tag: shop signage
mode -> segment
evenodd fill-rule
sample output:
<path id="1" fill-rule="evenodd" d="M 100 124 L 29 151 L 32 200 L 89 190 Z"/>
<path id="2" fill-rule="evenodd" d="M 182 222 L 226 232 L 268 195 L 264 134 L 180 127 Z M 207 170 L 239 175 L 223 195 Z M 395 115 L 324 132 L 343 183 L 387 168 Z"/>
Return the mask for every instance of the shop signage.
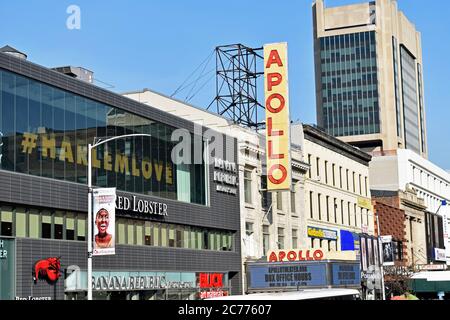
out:
<path id="1" fill-rule="evenodd" d="M 195 284 L 191 281 L 171 281 L 165 276 L 137 276 L 127 275 L 129 276 L 114 275 L 106 276 L 93 276 L 92 283 L 93 290 L 100 291 L 125 291 L 146 290 L 159 289 L 182 288 L 193 288 Z"/>
<path id="2" fill-rule="evenodd" d="M 382 278 L 381 271 L 382 270 L 377 267 L 372 265 L 365 271 L 361 270 L 361 281 L 365 283 L 366 287 L 370 290 L 377 289 L 381 289 L 382 285 L 381 278 Z"/>
<path id="3" fill-rule="evenodd" d="M 60 257 L 51 257 L 46 259 L 40 260 L 35 263 L 33 270 L 33 279 L 35 283 L 39 280 L 45 280 L 51 284 L 55 283 L 59 278 L 61 273 L 60 272 Z"/>
<path id="4" fill-rule="evenodd" d="M 446 257 L 446 253 L 445 249 L 435 248 L 434 249 L 434 260 L 436 261 L 440 261 L 445 262 L 447 261 Z"/>
<path id="5" fill-rule="evenodd" d="M 290 128 L 289 107 L 287 51 L 287 43 L 276 43 L 264 45 L 264 69 L 266 120 L 266 152 L 267 174 L 267 188 L 269 191 L 282 190 L 289 190 L 291 186 L 290 144 Z"/>
<path id="6" fill-rule="evenodd" d="M 358 196 L 357 203 L 359 207 L 367 209 L 372 211 L 373 209 L 372 204 L 370 199 L 361 197 L 359 197 Z"/>
<path id="7" fill-rule="evenodd" d="M 353 251 L 336 251 L 324 252 L 323 250 L 319 249 L 314 250 L 310 249 L 298 250 L 300 249 L 293 249 L 291 250 L 274 250 L 268 251 L 267 256 L 268 262 L 284 262 L 307 261 L 337 260 L 356 260 L 356 253 Z"/>
<path id="8" fill-rule="evenodd" d="M 93 256 L 108 255 L 115 255 L 115 212 L 116 192 L 116 188 L 98 188 L 93 190 L 93 216 L 92 214 L 93 223 L 96 227 L 96 231 L 94 238 Z"/>
<path id="9" fill-rule="evenodd" d="M 196 284 L 196 273 L 166 272 L 140 272 L 118 271 L 94 271 L 92 278 L 92 286 L 94 291 L 126 291 L 149 290 L 180 288 L 195 288 Z M 82 272 L 79 268 L 72 271 L 65 280 L 65 292 L 73 292 L 84 291 L 87 289 L 86 272 Z"/>
<path id="10" fill-rule="evenodd" d="M 263 264 L 260 265 L 256 264 L 248 266 L 249 273 L 249 289 L 289 288 L 289 287 L 293 288 L 311 286 L 327 286 L 326 271 L 326 263 L 318 263 L 310 264 L 296 262 L 298 263 L 278 264 L 279 265 Z"/>
<path id="11" fill-rule="evenodd" d="M 6 250 L 4 240 L 0 240 L 0 259 L 7 259 L 8 255 L 8 251 Z"/>
<path id="12" fill-rule="evenodd" d="M 332 263 L 332 286 L 359 286 L 361 283 L 360 263 L 350 264 L 338 264 Z"/>
<path id="13" fill-rule="evenodd" d="M 316 238 L 330 240 L 337 240 L 338 238 L 338 232 L 335 230 L 331 230 L 314 227 L 309 226 L 308 225 L 307 230 L 308 237 L 312 238 Z"/>
<path id="14" fill-rule="evenodd" d="M 126 211 L 132 211 L 138 213 L 153 215 L 168 216 L 168 205 L 164 203 L 159 202 L 140 199 L 136 196 L 126 197 L 128 196 L 122 196 L 118 195 L 116 198 L 116 209 Z"/>
<path id="15" fill-rule="evenodd" d="M 213 291 L 201 291 L 199 295 L 200 299 L 205 299 L 217 297 L 228 296 L 228 291 L 220 290 L 215 290 Z"/>
<path id="16" fill-rule="evenodd" d="M 219 288 L 223 287 L 223 274 L 219 273 L 200 273 L 199 276 L 199 287 L 202 288 Z"/>
<path id="17" fill-rule="evenodd" d="M 416 267 L 417 271 L 428 271 L 443 270 L 447 270 L 447 265 L 445 264 L 434 264 L 432 265 L 417 265 Z"/>
<path id="18" fill-rule="evenodd" d="M 236 195 L 237 193 L 238 180 L 237 177 L 237 168 L 236 163 L 221 159 L 217 158 L 214 158 L 214 167 L 213 180 L 217 183 L 216 187 L 216 191 Z"/>

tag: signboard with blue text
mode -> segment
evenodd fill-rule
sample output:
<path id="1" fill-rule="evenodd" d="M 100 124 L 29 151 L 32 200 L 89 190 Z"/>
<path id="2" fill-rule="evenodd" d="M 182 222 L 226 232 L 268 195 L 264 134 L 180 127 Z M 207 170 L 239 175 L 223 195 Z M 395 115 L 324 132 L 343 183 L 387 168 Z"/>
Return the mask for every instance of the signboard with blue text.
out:
<path id="1" fill-rule="evenodd" d="M 249 265 L 248 273 L 250 278 L 248 284 L 249 289 L 291 288 L 317 286 L 317 287 L 326 286 L 327 282 L 326 275 L 326 263 L 307 264 L 305 263 L 285 263 L 281 264 L 273 264 Z"/>
<path id="2" fill-rule="evenodd" d="M 351 264 L 347 264 L 333 263 L 331 264 L 332 274 L 332 286 L 359 286 L 361 282 L 361 278 L 360 265 L 359 263 Z"/>

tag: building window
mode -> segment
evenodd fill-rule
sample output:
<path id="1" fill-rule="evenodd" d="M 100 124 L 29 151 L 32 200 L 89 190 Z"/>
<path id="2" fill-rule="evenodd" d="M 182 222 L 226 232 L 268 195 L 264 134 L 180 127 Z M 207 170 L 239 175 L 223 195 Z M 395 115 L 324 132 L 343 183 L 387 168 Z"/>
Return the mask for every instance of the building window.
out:
<path id="1" fill-rule="evenodd" d="M 328 161 L 326 161 L 324 162 L 325 178 L 325 184 L 328 184 Z"/>
<path id="2" fill-rule="evenodd" d="M 52 237 L 52 232 L 51 228 L 52 224 L 52 219 L 51 214 L 47 212 L 48 213 L 42 213 L 41 220 L 42 218 L 41 229 L 41 238 L 47 239 L 51 239 Z"/>
<path id="3" fill-rule="evenodd" d="M 320 158 L 317 157 L 316 160 L 316 174 L 319 179 L 320 177 Z"/>
<path id="4" fill-rule="evenodd" d="M 349 202 L 347 203 L 348 207 L 347 205 L 348 213 L 348 224 L 349 226 L 353 225 L 351 223 L 351 203 Z"/>
<path id="5" fill-rule="evenodd" d="M 0 225 L 1 223 L 0 230 L 0 235 L 7 236 L 13 236 L 13 221 L 12 208 L 3 207 L 2 209 L 1 207 L 1 214 Z"/>
<path id="6" fill-rule="evenodd" d="M 244 188 L 245 198 L 245 202 L 249 204 L 252 204 L 252 171 L 247 169 L 245 169 L 244 172 Z"/>
<path id="7" fill-rule="evenodd" d="M 296 229 L 292 229 L 292 249 L 297 249 L 298 245 L 298 230 Z"/>
<path id="8" fill-rule="evenodd" d="M 75 240 L 75 215 L 72 213 L 67 213 L 66 216 L 66 240 Z"/>
<path id="9" fill-rule="evenodd" d="M 342 225 L 346 224 L 344 222 L 344 202 L 342 199 L 340 204 L 341 214 L 341 223 Z"/>
<path id="10" fill-rule="evenodd" d="M 349 171 L 350 170 L 346 169 L 346 185 L 347 191 L 350 191 L 350 189 L 349 182 L 350 184 L 349 177 Z"/>
<path id="11" fill-rule="evenodd" d="M 355 223 L 355 227 L 358 227 L 357 218 L 357 206 L 358 205 L 354 204 L 354 211 Z M 361 228 L 361 225 L 360 226 Z"/>
<path id="12" fill-rule="evenodd" d="M 313 211 L 313 193 L 311 190 L 309 193 L 309 204 L 310 214 L 310 218 L 312 219 L 314 218 Z"/>
<path id="13" fill-rule="evenodd" d="M 251 222 L 246 222 L 245 227 L 246 225 L 246 234 L 249 236 L 253 234 L 253 223 Z"/>
<path id="14" fill-rule="evenodd" d="M 339 181 L 340 189 L 344 188 L 343 187 L 342 178 L 342 167 L 339 167 Z"/>
<path id="15" fill-rule="evenodd" d="M 284 228 L 280 228 L 279 226 L 278 231 L 278 249 L 280 249 L 280 250 L 285 248 L 284 241 Z"/>
<path id="16" fill-rule="evenodd" d="M 87 231 L 86 224 L 86 216 L 77 215 L 77 240 L 80 241 L 85 241 L 86 237 L 86 229 Z"/>
<path id="17" fill-rule="evenodd" d="M 334 212 L 334 223 L 337 223 L 337 200 L 338 199 L 334 198 L 333 208 Z"/>
<path id="18" fill-rule="evenodd" d="M 295 191 L 291 191 L 290 193 L 291 205 L 291 213 L 296 213 L 296 193 Z"/>
<path id="19" fill-rule="evenodd" d="M 265 256 L 269 250 L 270 248 L 270 239 L 269 226 L 265 225 L 264 224 L 262 228 L 263 236 L 263 255 Z"/>
<path id="20" fill-rule="evenodd" d="M 308 154 L 308 160 L 309 168 L 308 172 L 309 178 L 312 178 L 312 167 L 311 156 L 312 158 L 311 154 Z"/>
<path id="21" fill-rule="evenodd" d="M 53 228 L 54 226 L 54 239 L 63 239 L 64 233 L 63 235 L 64 217 L 64 213 L 58 212 L 57 212 L 54 217 L 54 223 Z"/>
<path id="22" fill-rule="evenodd" d="M 326 196 L 326 210 L 327 218 L 327 222 L 330 222 L 330 218 L 329 205 L 330 205 L 329 202 L 329 196 Z"/>
<path id="23" fill-rule="evenodd" d="M 321 214 L 321 194 L 318 194 L 318 208 L 319 220 L 321 220 L 322 219 Z"/>
<path id="24" fill-rule="evenodd" d="M 24 208 L 16 208 L 15 213 L 15 236 L 18 237 L 26 237 L 27 235 L 26 221 L 27 217 L 27 213 L 26 213 Z"/>
<path id="25" fill-rule="evenodd" d="M 360 174 L 359 177 L 359 194 L 362 195 L 363 194 L 362 191 L 362 178 L 361 180 L 362 176 Z"/>
<path id="26" fill-rule="evenodd" d="M 151 222 L 146 221 L 144 227 L 144 244 L 148 246 L 151 246 L 152 244 L 152 227 Z"/>
<path id="27" fill-rule="evenodd" d="M 368 179 L 366 176 L 365 178 L 365 196 L 368 197 L 368 184 L 367 181 L 368 183 Z"/>
<path id="28" fill-rule="evenodd" d="M 175 247 L 176 245 L 176 231 L 173 225 L 169 227 L 168 238 L 168 246 L 171 247 Z"/>
<path id="29" fill-rule="evenodd" d="M 355 172 L 353 172 L 352 174 L 353 180 L 352 178 L 353 189 L 353 193 L 356 193 L 356 189 L 355 176 Z"/>
<path id="30" fill-rule="evenodd" d="M 332 164 L 332 182 L 333 186 L 336 186 L 335 175 L 335 164 Z"/>
<path id="31" fill-rule="evenodd" d="M 277 194 L 277 210 L 281 211 L 283 210 L 283 206 L 282 195 L 283 193 L 280 191 L 278 191 Z"/>

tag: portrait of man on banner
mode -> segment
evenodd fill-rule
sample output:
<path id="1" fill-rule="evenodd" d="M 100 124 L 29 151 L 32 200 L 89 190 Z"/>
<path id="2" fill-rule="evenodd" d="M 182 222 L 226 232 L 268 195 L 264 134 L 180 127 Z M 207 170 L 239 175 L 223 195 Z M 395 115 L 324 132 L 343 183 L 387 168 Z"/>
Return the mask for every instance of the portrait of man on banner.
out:
<path id="1" fill-rule="evenodd" d="M 93 255 L 115 255 L 115 212 L 116 190 L 115 188 L 103 188 L 101 189 L 95 189 L 93 195 L 93 222 L 94 228 Z"/>
<path id="2" fill-rule="evenodd" d="M 383 264 L 385 266 L 393 266 L 394 264 L 394 253 L 392 241 L 392 237 L 390 236 L 382 236 L 381 238 L 382 242 L 382 246 Z"/>

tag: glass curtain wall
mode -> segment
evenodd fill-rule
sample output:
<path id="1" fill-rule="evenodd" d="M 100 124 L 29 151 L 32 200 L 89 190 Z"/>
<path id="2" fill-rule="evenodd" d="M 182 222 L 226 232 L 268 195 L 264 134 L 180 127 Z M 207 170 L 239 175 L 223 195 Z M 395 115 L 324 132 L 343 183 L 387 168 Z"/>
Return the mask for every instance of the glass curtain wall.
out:
<path id="1" fill-rule="evenodd" d="M 171 152 L 178 141 L 171 141 L 171 136 L 175 128 L 101 103 L 0 69 L 0 168 L 4 170 L 67 181 L 87 184 L 87 143 L 93 143 L 95 137 L 109 137 L 127 134 L 145 133 L 152 137 L 136 137 L 116 140 L 93 149 L 93 184 L 99 187 L 116 187 L 120 190 L 205 205 L 206 197 L 205 174 L 205 163 L 193 164 L 193 154 L 191 164 L 175 165 L 171 158 Z"/>

